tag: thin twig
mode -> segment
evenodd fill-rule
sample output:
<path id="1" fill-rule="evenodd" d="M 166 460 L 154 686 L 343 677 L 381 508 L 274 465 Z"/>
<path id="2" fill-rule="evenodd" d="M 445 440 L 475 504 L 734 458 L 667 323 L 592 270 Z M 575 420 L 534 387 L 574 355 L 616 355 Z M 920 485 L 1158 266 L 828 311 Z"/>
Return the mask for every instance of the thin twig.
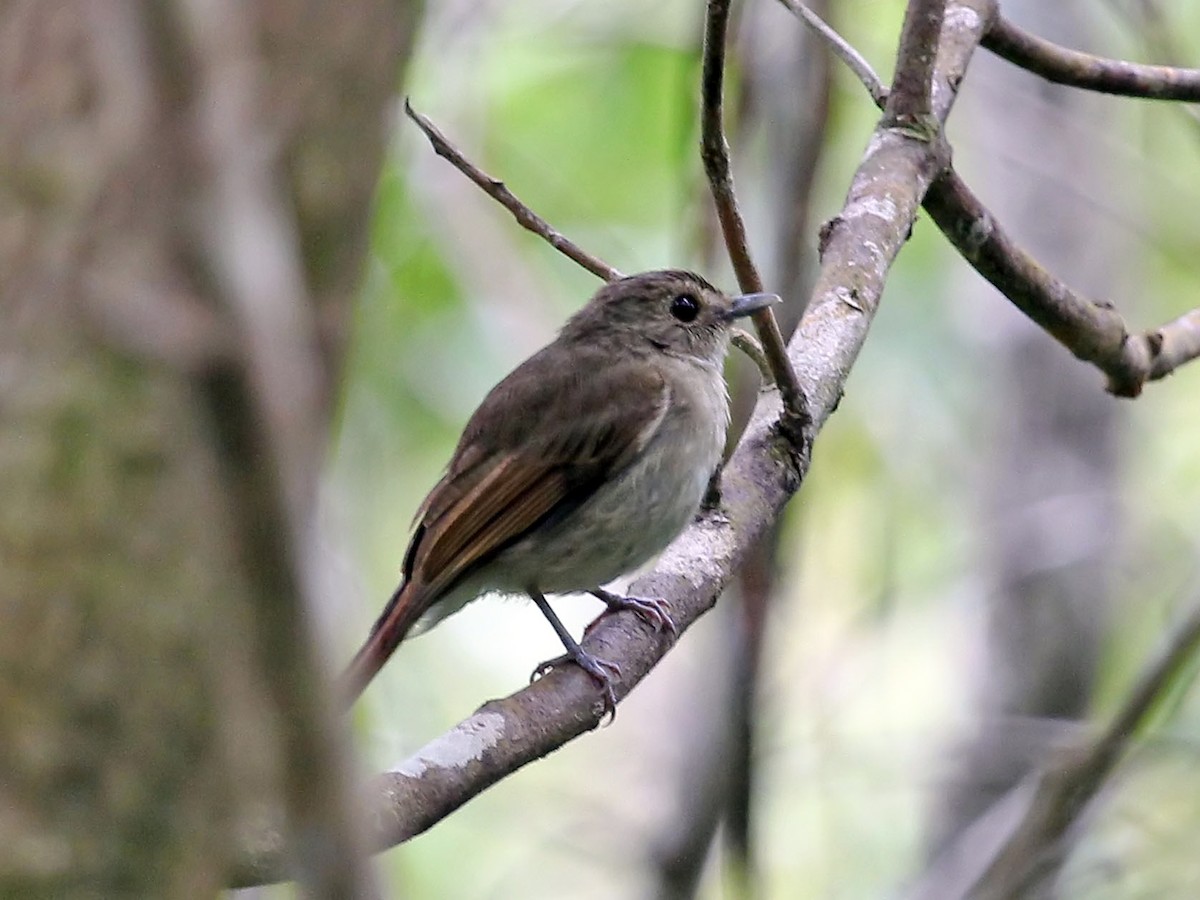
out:
<path id="1" fill-rule="evenodd" d="M 503 182 L 489 175 L 468 160 L 444 135 L 429 118 L 415 111 L 406 98 L 404 107 L 406 115 L 415 122 L 429 140 L 435 153 L 448 161 L 486 193 L 507 209 L 521 226 L 541 237 L 557 250 L 606 282 L 611 282 L 622 277 L 622 273 L 602 260 L 584 250 L 551 226 L 514 195 Z"/>
<path id="2" fill-rule="evenodd" d="M 881 107 L 885 104 L 889 92 L 865 58 L 807 5 L 799 0 L 778 0 L 781 4 L 795 15 L 827 44 L 833 54 L 843 62 L 866 88 L 877 105 Z"/>
<path id="3" fill-rule="evenodd" d="M 928 213 L 962 256 L 1026 315 L 1079 358 L 1098 366 L 1108 377 L 1108 391 L 1118 396 L 1137 397 L 1145 382 L 1163 378 L 1188 361 L 1200 357 L 1200 309 L 1194 310 L 1155 330 L 1131 334 L 1119 313 L 1108 303 L 1094 301 L 1078 293 L 1047 270 L 1011 239 L 994 217 L 954 172 L 949 170 L 936 181 L 923 202 Z"/>
<path id="4" fill-rule="evenodd" d="M 768 381 L 772 378 L 772 374 L 769 362 L 761 346 L 754 336 L 739 328 L 733 328 L 731 332 L 731 344 L 747 356 L 755 365 L 764 381 Z"/>
<path id="5" fill-rule="evenodd" d="M 1200 606 L 1196 606 L 1178 627 L 1157 659 L 1147 667 L 1107 728 L 1085 748 L 1065 755 L 1038 777 L 1035 791 L 1026 813 L 969 895 L 981 898 L 1000 898 L 1026 895 L 1026 888 L 1040 876 L 1039 861 L 1045 858 L 1047 849 L 1057 846 L 1089 802 L 1095 797 L 1137 733 L 1200 648 Z"/>
<path id="6" fill-rule="evenodd" d="M 885 122 L 893 125 L 918 126 L 928 125 L 931 116 L 933 75 L 947 0 L 909 0 L 904 20 L 896 66 L 891 89 L 885 107 Z"/>
<path id="7" fill-rule="evenodd" d="M 708 0 L 706 16 L 701 82 L 701 154 L 727 249 L 741 290 L 750 293 L 764 291 L 762 279 L 751 257 L 745 225 L 734 192 L 729 153 L 723 126 L 723 90 L 726 38 L 728 26 L 730 0 Z M 779 326 L 771 309 L 763 309 L 753 317 L 774 380 L 780 391 L 786 416 L 790 418 L 793 430 L 802 429 L 810 420 L 807 403 L 789 359 Z"/>
<path id="8" fill-rule="evenodd" d="M 981 45 L 1012 63 L 1053 82 L 1098 92 L 1150 99 L 1200 102 L 1200 69 L 1193 69 L 1143 64 L 1100 57 L 1063 47 L 1025 31 L 998 14 L 993 20 Z"/>

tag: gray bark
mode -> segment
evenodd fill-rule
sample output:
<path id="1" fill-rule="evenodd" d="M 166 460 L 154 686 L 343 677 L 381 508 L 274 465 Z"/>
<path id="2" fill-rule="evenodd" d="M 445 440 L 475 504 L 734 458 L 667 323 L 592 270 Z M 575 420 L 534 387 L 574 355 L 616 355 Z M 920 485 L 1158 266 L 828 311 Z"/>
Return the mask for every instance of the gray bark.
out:
<path id="1" fill-rule="evenodd" d="M 0 386 L 0 895 L 210 897 L 226 880 L 239 831 L 287 809 L 294 837 L 302 827 L 311 844 L 294 853 L 313 893 L 336 886 L 352 897 L 372 894 L 369 876 L 323 850 L 352 847 L 334 731 L 322 727 L 324 708 L 303 604 L 313 596 L 299 561 L 350 305 L 363 258 L 369 202 L 382 157 L 387 109 L 414 22 L 415 7 L 387 2 L 218 4 L 16 0 L 0 17 Z M 302 342 L 314 351 L 294 357 L 297 392 L 271 395 L 270 347 L 257 342 L 251 320 L 282 312 Z M 289 422 L 305 425 L 304 438 L 281 447 Z"/>

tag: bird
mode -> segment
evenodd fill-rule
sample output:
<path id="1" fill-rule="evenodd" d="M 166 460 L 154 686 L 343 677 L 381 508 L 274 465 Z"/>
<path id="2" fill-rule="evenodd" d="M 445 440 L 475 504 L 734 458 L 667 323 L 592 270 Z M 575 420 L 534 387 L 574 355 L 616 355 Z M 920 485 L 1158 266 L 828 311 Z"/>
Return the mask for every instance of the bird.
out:
<path id="1" fill-rule="evenodd" d="M 734 321 L 779 301 L 775 294 L 726 295 L 698 274 L 676 268 L 624 276 L 606 284 L 562 327 L 556 339 L 522 363 L 494 387 L 468 421 L 444 474 L 417 510 L 398 586 L 343 674 L 340 687 L 347 704 L 353 703 L 405 638 L 424 631 L 485 593 L 527 594 L 554 628 L 567 653 L 535 668 L 531 679 L 569 662 L 578 665 L 596 681 L 606 713 L 615 714 L 614 679 L 620 668 L 583 650 L 547 603 L 546 593 L 591 593 L 613 610 L 631 609 L 658 630 L 676 631 L 664 601 L 620 596 L 602 586 L 656 558 L 697 513 L 722 456 L 730 413 L 722 367 Z"/>

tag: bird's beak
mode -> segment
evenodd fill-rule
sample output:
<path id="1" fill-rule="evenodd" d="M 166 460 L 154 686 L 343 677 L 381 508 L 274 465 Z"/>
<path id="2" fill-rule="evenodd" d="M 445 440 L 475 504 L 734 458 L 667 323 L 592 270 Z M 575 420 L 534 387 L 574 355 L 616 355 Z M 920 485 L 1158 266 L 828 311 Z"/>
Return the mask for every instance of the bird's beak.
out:
<path id="1" fill-rule="evenodd" d="M 780 297 L 772 293 L 752 293 L 731 298 L 731 304 L 725 313 L 724 318 L 729 321 L 746 316 L 780 302 Z"/>

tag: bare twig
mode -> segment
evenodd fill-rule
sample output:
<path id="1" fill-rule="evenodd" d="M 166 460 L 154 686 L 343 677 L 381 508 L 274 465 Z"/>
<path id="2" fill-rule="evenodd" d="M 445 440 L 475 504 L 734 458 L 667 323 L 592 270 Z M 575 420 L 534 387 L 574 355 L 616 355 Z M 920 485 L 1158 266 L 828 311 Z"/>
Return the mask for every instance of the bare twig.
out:
<path id="1" fill-rule="evenodd" d="M 745 227 L 734 192 L 728 147 L 723 130 L 723 91 L 725 52 L 730 0 L 708 0 L 707 7 L 701 81 L 701 155 L 710 184 L 723 235 L 740 288 L 748 293 L 764 291 L 763 282 L 751 256 Z M 786 347 L 773 312 L 765 308 L 753 317 L 774 380 L 780 391 L 791 432 L 795 435 L 809 422 L 812 415 L 787 355 Z"/>
<path id="2" fill-rule="evenodd" d="M 799 0 L 780 0 L 781 4 L 795 15 L 827 44 L 833 54 L 843 62 L 866 88 L 877 105 L 882 107 L 887 99 L 888 91 L 865 58 L 807 5 Z"/>
<path id="3" fill-rule="evenodd" d="M 1078 357 L 1099 367 L 1108 377 L 1108 390 L 1118 396 L 1137 397 L 1146 381 L 1163 378 L 1183 364 L 1200 356 L 1200 309 L 1192 311 L 1155 330 L 1131 334 L 1119 313 L 1109 303 L 1090 301 L 1062 282 L 1019 247 L 956 174 L 949 170 L 938 179 L 925 198 L 925 209 L 966 260 L 1025 314 Z"/>
<path id="4" fill-rule="evenodd" d="M 731 344 L 748 357 L 757 367 L 762 378 L 769 381 L 772 376 L 769 362 L 760 344 L 751 334 L 739 328 L 731 329 Z"/>
<path id="5" fill-rule="evenodd" d="M 437 155 L 446 159 L 486 193 L 507 209 L 521 226 L 541 237 L 557 250 L 606 282 L 610 282 L 622 277 L 622 273 L 597 257 L 584 250 L 553 228 L 512 193 L 502 181 L 490 176 L 468 160 L 443 134 L 428 117 L 415 111 L 406 98 L 404 107 L 406 113 L 426 135 Z"/>
<path id="6" fill-rule="evenodd" d="M 1200 606 L 1196 606 L 1178 627 L 1157 659 L 1146 668 L 1107 729 L 1082 750 L 1066 753 L 1036 779 L 1034 793 L 1025 814 L 970 893 L 973 898 L 1000 898 L 1025 896 L 1027 887 L 1039 879 L 1042 861 L 1048 857 L 1047 849 L 1058 846 L 1066 833 L 1100 789 L 1150 715 L 1200 648 Z"/>
<path id="7" fill-rule="evenodd" d="M 1200 69 L 1193 69 L 1135 63 L 1095 56 L 1060 46 L 1023 30 L 998 14 L 991 23 L 981 45 L 1012 63 L 1053 82 L 1104 93 L 1152 99 L 1200 102 Z"/>
<path id="8" fill-rule="evenodd" d="M 994 217 L 952 169 L 947 169 L 926 195 L 924 204 L 934 221 L 969 263 L 1024 313 L 1079 358 L 1100 368 L 1109 378 L 1108 390 L 1118 396 L 1137 397 L 1146 381 L 1159 380 L 1200 355 L 1200 309 L 1193 310 L 1159 328 L 1131 335 L 1123 319 L 1110 303 L 1087 299 L 1053 276 L 1009 237 Z M 855 70 L 873 97 L 876 82 Z M 782 0 L 790 8 L 795 0 Z"/>
<path id="9" fill-rule="evenodd" d="M 890 125 L 913 126 L 928 126 L 931 113 L 933 77 L 946 0 L 909 0 L 903 25 L 897 61 L 891 89 L 885 105 L 884 120 Z"/>

